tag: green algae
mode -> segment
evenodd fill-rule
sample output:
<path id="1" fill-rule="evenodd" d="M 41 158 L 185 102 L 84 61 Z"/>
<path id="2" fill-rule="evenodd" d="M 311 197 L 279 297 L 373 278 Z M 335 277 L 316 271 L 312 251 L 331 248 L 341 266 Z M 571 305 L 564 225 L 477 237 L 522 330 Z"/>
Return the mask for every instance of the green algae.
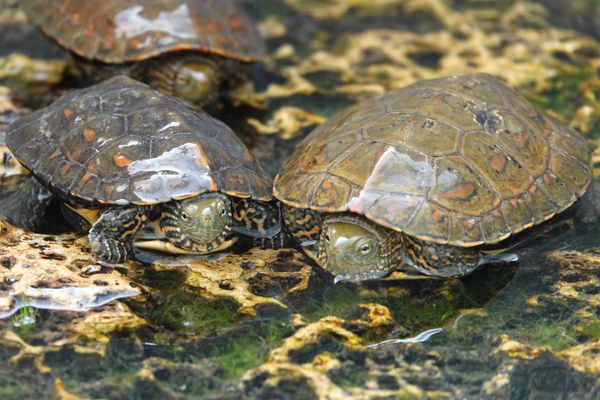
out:
<path id="1" fill-rule="evenodd" d="M 535 94 L 531 93 L 526 96 L 530 101 L 542 111 L 551 112 L 562 117 L 563 119 L 568 120 L 573 117 L 576 109 L 587 103 L 580 92 L 580 86 L 594 76 L 592 71 L 588 71 L 575 69 L 558 72 L 548 83 L 550 87 L 547 89 Z"/>
<path id="2" fill-rule="evenodd" d="M 583 334 L 591 338 L 598 339 L 600 339 L 600 319 L 598 319 L 593 321 L 582 327 L 581 332 Z"/>
<path id="3" fill-rule="evenodd" d="M 250 369 L 258 366 L 264 362 L 268 357 L 270 350 L 278 345 L 289 332 L 289 327 L 280 323 L 275 322 L 265 326 L 261 334 L 253 333 L 249 333 L 221 345 L 215 349 L 210 358 L 212 362 L 220 366 L 225 371 L 223 378 L 238 378 Z"/>

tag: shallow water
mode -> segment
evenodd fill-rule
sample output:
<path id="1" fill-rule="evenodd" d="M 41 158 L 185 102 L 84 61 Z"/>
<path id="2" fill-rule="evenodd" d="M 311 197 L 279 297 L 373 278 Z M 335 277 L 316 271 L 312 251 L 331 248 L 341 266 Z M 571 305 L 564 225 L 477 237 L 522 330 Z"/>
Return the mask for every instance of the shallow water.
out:
<path id="1" fill-rule="evenodd" d="M 572 213 L 528 235 L 512 249 L 519 257 L 519 263 L 487 266 L 462 279 L 438 280 L 433 279 L 333 284 L 333 279 L 294 250 L 253 251 L 212 259 L 190 260 L 186 266 L 153 266 L 133 263 L 117 268 L 97 266 L 86 257 L 85 242 L 72 235 L 26 235 L 2 226 L 0 306 L 20 304 L 17 312 L 0 321 L 0 398 L 108 398 L 113 399 L 286 398 L 600 398 L 600 224 L 587 224 Z M 517 1 L 297 0 L 242 0 L 243 5 L 258 22 L 269 46 L 269 56 L 253 70 L 252 83 L 226 96 L 212 114 L 229 123 L 273 176 L 296 143 L 323 119 L 353 103 L 421 79 L 462 72 L 486 71 L 500 76 L 527 96 L 535 105 L 581 130 L 593 146 L 600 135 L 597 107 L 600 43 L 575 14 L 558 18 L 540 2 Z M 27 38 L 37 35 L 4 0 L 0 31 L 25 32 L 9 37 L 0 54 L 0 84 L 8 85 L 31 107 L 44 103 L 69 86 L 45 74 L 30 92 L 31 75 L 5 72 L 16 50 L 34 57 L 22 69 L 37 72 L 64 56 L 59 49 Z M 38 304 L 70 304 L 59 291 L 65 287 L 82 288 L 85 299 L 98 303 L 86 311 L 48 310 Z M 44 265 L 45 276 L 37 270 L 22 268 L 25 257 Z M 102 305 L 102 299 L 129 291 L 136 295 Z M 581 1 L 588 14 L 600 11 L 596 1 Z M 425 332 L 435 333 L 422 341 Z"/>

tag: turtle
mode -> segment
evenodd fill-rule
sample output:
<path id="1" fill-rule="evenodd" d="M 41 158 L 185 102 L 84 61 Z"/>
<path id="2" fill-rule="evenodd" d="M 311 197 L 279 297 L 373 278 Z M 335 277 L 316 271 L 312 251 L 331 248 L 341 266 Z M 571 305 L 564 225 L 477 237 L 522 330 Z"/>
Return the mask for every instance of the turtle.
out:
<path id="1" fill-rule="evenodd" d="M 305 138 L 281 169 L 274 182 L 274 195 L 283 205 L 282 213 L 285 227 L 311 257 L 337 279 L 353 281 L 384 278 L 394 271 L 405 277 L 455 277 L 464 275 L 495 259 L 507 261 L 514 260 L 514 255 L 498 251 L 506 239 L 552 218 L 569 207 L 586 192 L 592 178 L 590 149 L 580 134 L 556 120 L 537 111 L 527 100 L 496 77 L 481 73 L 423 80 L 343 110 L 318 127 Z"/>
<path id="2" fill-rule="evenodd" d="M 233 84 L 241 82 L 245 75 L 244 66 L 256 61 L 265 51 L 265 44 L 257 29 L 245 12 L 231 0 L 29 0 L 21 4 L 29 20 L 48 36 L 73 54 L 79 71 L 92 82 L 98 82 L 116 75 L 124 74 L 147 83 L 156 88 L 199 105 L 204 105 L 213 99 L 220 84 L 227 81 Z"/>
<path id="3" fill-rule="evenodd" d="M 12 154 L 45 187 L 64 204 L 65 215 L 77 227 L 88 226 L 91 251 L 101 260 L 111 263 L 121 263 L 130 257 L 134 246 L 178 254 L 204 254 L 224 250 L 236 242 L 240 235 L 255 238 L 270 238 L 280 231 L 279 209 L 272 202 L 271 180 L 241 141 L 227 125 L 203 112 L 190 107 L 184 102 L 125 76 L 118 76 L 98 84 L 68 93 L 46 108 L 34 112 L 12 123 L 7 130 L 7 143 Z"/>

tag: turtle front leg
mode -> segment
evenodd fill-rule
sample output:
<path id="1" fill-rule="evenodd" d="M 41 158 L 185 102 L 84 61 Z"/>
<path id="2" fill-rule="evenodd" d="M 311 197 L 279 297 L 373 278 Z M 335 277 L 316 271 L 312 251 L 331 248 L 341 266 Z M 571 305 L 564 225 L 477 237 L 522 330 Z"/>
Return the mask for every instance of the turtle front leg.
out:
<path id="1" fill-rule="evenodd" d="M 202 106 L 207 104 L 216 98 L 221 81 L 221 74 L 218 66 L 214 61 L 198 55 L 183 57 L 167 57 L 150 61 L 143 66 L 133 66 L 132 71 L 132 76 L 145 82 L 151 86 L 161 91 L 185 100 L 195 105 Z"/>
<path id="2" fill-rule="evenodd" d="M 148 208 L 141 206 L 127 206 L 123 207 L 115 207 L 107 209 L 92 226 L 88 235 L 91 249 L 93 254 L 101 260 L 111 263 L 121 263 L 128 259 L 132 248 L 131 237 L 139 231 L 144 226 L 148 219 Z"/>

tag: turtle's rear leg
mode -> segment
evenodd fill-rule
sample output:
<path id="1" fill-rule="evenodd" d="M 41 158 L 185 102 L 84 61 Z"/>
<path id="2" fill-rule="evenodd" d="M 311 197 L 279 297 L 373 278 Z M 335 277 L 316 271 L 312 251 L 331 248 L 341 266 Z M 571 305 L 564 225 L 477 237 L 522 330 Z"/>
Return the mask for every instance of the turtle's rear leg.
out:
<path id="1" fill-rule="evenodd" d="M 94 255 L 104 261 L 111 263 L 120 263 L 126 261 L 131 253 L 132 247 L 131 238 L 144 226 L 148 219 L 148 208 L 141 206 L 127 206 L 123 207 L 115 207 L 107 209 L 93 225 L 88 235 L 91 249 Z"/>
<path id="2" fill-rule="evenodd" d="M 16 175 L 3 178 L 0 189 L 0 215 L 6 218 L 10 223 L 27 230 L 39 231 L 45 224 L 45 213 L 52 199 L 51 193 L 31 175 Z"/>

